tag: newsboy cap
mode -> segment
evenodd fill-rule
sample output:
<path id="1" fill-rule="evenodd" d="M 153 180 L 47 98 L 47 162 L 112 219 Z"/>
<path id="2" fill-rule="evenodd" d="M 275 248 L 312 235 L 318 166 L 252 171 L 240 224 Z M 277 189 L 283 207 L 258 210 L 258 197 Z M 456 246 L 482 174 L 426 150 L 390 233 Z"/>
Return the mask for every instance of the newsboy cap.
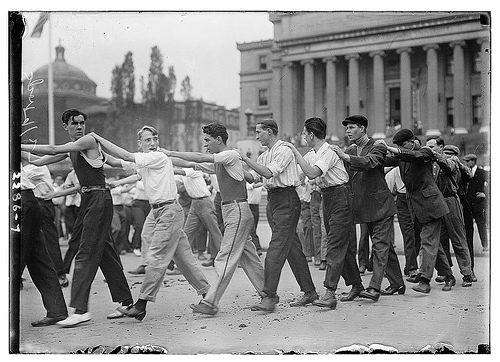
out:
<path id="1" fill-rule="evenodd" d="M 397 145 L 399 145 L 406 141 L 412 140 L 414 139 L 414 135 L 412 131 L 409 129 L 401 129 L 394 135 L 393 139 L 393 143 Z"/>
<path id="2" fill-rule="evenodd" d="M 460 151 L 458 147 L 454 145 L 447 145 L 443 147 L 443 152 L 447 153 L 451 153 L 455 155 L 459 155 L 460 153 Z"/>
<path id="3" fill-rule="evenodd" d="M 352 115 L 348 117 L 342 122 L 343 127 L 348 125 L 346 124 L 353 123 L 361 125 L 362 125 L 366 128 L 367 128 L 368 122 L 367 118 L 361 115 Z"/>
<path id="4" fill-rule="evenodd" d="M 475 161 L 477 160 L 477 156 L 474 154 L 468 154 L 466 155 L 462 158 L 466 161 L 472 160 Z"/>

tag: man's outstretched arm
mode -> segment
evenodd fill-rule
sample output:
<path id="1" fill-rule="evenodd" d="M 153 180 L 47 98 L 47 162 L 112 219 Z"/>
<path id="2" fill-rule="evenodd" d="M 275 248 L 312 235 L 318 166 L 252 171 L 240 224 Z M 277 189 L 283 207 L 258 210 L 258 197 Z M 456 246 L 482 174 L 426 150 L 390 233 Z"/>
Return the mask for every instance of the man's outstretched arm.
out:
<path id="1" fill-rule="evenodd" d="M 21 144 L 21 150 L 41 155 L 57 155 L 77 151 L 85 151 L 96 147 L 96 141 L 91 135 L 86 135 L 75 141 L 67 143 L 62 145 L 50 145 L 28 144 Z"/>
<path id="2" fill-rule="evenodd" d="M 89 133 L 89 137 L 90 136 L 100 143 L 104 151 L 114 157 L 127 161 L 131 162 L 135 162 L 134 154 L 116 145 L 102 137 L 98 135 L 93 132 Z"/>

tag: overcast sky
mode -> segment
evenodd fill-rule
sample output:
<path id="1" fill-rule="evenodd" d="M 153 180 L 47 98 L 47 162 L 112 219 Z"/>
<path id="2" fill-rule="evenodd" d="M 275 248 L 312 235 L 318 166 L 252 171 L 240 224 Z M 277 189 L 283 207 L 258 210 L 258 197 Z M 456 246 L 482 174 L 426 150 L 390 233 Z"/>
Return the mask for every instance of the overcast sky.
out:
<path id="1" fill-rule="evenodd" d="M 82 69 L 97 85 L 97 95 L 108 98 L 112 97 L 110 90 L 112 69 L 117 65 L 121 65 L 127 52 L 132 51 L 137 86 L 142 75 L 147 83 L 150 63 L 151 47 L 158 46 L 164 58 L 164 73 L 168 75 L 168 67 L 173 65 L 177 80 L 176 99 L 180 99 L 180 83 L 187 74 L 190 78 L 193 89 L 192 96 L 230 108 L 240 107 L 239 77 L 240 65 L 240 53 L 236 47 L 236 43 L 271 39 L 273 35 L 273 27 L 267 12 L 149 12 L 145 13 L 131 12 L 51 12 L 52 30 L 52 42 L 51 59 L 55 60 L 55 48 L 60 42 L 65 48 L 65 58 L 68 63 Z M 26 31 L 23 43 L 23 72 L 29 73 L 48 63 L 49 28 L 47 23 L 40 38 L 29 37 L 40 15 L 38 12 L 25 12 Z M 140 91 L 137 87 L 136 98 L 140 101 Z"/>

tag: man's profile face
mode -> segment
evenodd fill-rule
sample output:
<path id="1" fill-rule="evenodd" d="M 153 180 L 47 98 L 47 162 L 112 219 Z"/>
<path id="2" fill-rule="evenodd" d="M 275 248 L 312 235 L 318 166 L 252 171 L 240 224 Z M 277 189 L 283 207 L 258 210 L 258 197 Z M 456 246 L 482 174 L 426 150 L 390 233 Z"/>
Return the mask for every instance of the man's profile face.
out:
<path id="1" fill-rule="evenodd" d="M 260 141 L 263 146 L 267 146 L 269 143 L 270 137 L 270 133 L 269 135 L 270 130 L 262 128 L 262 124 L 257 124 L 256 127 L 256 139 Z"/>
<path id="2" fill-rule="evenodd" d="M 346 127 L 346 134 L 348 138 L 351 142 L 353 142 L 357 140 L 363 135 L 362 128 L 360 125 L 353 123 L 348 123 Z"/>
<path id="3" fill-rule="evenodd" d="M 82 137 L 85 133 L 85 120 L 83 115 L 79 115 L 73 117 L 69 119 L 67 124 L 64 124 L 64 127 L 68 132 L 70 139 L 74 141 Z"/>
<path id="4" fill-rule="evenodd" d="M 437 153 L 441 153 L 442 151 L 442 146 L 439 146 L 436 141 L 435 139 L 431 139 L 426 142 L 426 146 L 432 149 L 432 151 L 436 152 Z"/>
<path id="5" fill-rule="evenodd" d="M 219 137 L 214 137 L 208 134 L 204 134 L 204 146 L 207 151 L 208 152 L 213 154 L 219 152 L 220 145 L 219 141 Z"/>
<path id="6" fill-rule="evenodd" d="M 159 145 L 159 140 L 158 135 L 152 135 L 154 134 L 150 131 L 146 129 L 142 133 L 139 140 L 138 139 L 138 144 L 139 150 L 145 153 L 146 153 L 157 150 Z"/>

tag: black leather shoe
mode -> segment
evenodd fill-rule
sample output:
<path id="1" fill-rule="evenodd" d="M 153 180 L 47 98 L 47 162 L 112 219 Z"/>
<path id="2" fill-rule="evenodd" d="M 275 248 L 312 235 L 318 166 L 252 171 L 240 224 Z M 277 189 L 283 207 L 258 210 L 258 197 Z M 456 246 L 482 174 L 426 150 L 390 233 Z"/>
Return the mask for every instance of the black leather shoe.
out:
<path id="1" fill-rule="evenodd" d="M 416 286 L 412 287 L 413 290 L 422 293 L 426 293 L 426 294 L 430 292 L 431 288 L 429 284 L 427 283 L 421 282 Z"/>
<path id="2" fill-rule="evenodd" d="M 442 289 L 444 291 L 451 291 L 452 287 L 456 285 L 456 280 L 454 276 L 452 275 L 446 277 L 445 284 Z"/>
<path id="3" fill-rule="evenodd" d="M 371 287 L 368 287 L 367 289 L 360 292 L 359 295 L 360 298 L 365 298 L 370 299 L 374 301 L 376 301 L 378 300 L 380 296 L 380 292 L 375 289 Z"/>
<path id="4" fill-rule="evenodd" d="M 406 288 L 406 286 L 405 285 L 402 285 L 398 286 L 390 286 L 380 292 L 383 295 L 392 295 L 396 293 L 401 294 L 399 295 L 405 294 Z"/>
<path id="5" fill-rule="evenodd" d="M 312 292 L 305 293 L 297 300 L 288 304 L 292 307 L 305 306 L 308 304 L 312 303 L 319 298 L 316 291 L 312 291 Z"/>
<path id="6" fill-rule="evenodd" d="M 476 276 L 475 275 L 473 271 L 472 270 L 471 276 L 471 280 L 472 282 L 476 282 L 478 281 Z"/>
<path id="7" fill-rule="evenodd" d="M 43 327 L 47 326 L 54 325 L 58 322 L 63 320 L 67 318 L 68 317 L 67 315 L 63 315 L 63 316 L 56 317 L 50 318 L 52 317 L 45 317 L 42 319 L 31 323 L 32 326 L 35 327 Z"/>
<path id="8" fill-rule="evenodd" d="M 419 283 L 421 278 L 421 275 L 420 274 L 416 274 L 416 275 L 411 276 L 405 280 L 411 283 Z"/>
<path id="9" fill-rule="evenodd" d="M 326 270 L 326 261 L 324 260 L 322 260 L 319 266 L 319 270 Z"/>
<path id="10" fill-rule="evenodd" d="M 446 277 L 444 276 L 438 276 L 435 278 L 435 282 L 438 283 L 444 283 L 446 281 Z"/>
<path id="11" fill-rule="evenodd" d="M 472 286 L 472 280 L 471 275 L 467 275 L 463 277 L 462 287 L 468 287 Z"/>
<path id="12" fill-rule="evenodd" d="M 363 286 L 361 285 L 353 285 L 349 293 L 340 296 L 339 300 L 343 302 L 350 301 L 354 300 L 354 299 L 360 295 L 360 292 L 364 290 Z"/>
<path id="13" fill-rule="evenodd" d="M 117 311 L 129 317 L 134 318 L 140 321 L 142 321 L 144 318 L 146 314 L 146 310 L 144 309 L 145 310 L 137 309 L 134 305 L 131 309 L 129 306 L 122 306 L 117 308 Z"/>
<path id="14" fill-rule="evenodd" d="M 333 310 L 336 309 L 337 304 L 337 300 L 335 295 L 335 291 L 330 289 L 327 289 L 325 293 L 321 298 L 316 300 L 311 303 L 316 306 L 329 308 Z"/>

